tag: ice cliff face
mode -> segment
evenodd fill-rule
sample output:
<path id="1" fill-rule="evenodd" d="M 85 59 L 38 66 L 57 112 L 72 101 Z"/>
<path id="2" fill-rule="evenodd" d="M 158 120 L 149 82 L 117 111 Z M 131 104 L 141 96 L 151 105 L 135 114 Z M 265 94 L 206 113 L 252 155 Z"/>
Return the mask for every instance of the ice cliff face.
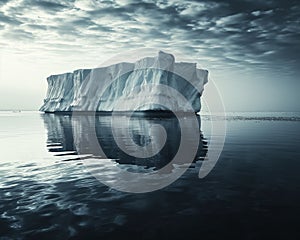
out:
<path id="1" fill-rule="evenodd" d="M 72 73 L 53 75 L 47 78 L 48 84 L 48 88 L 46 97 L 40 111 L 51 112 L 78 111 L 128 111 L 137 110 L 137 106 L 139 111 L 150 110 L 154 110 L 191 111 L 190 105 L 195 113 L 201 110 L 200 97 L 202 95 L 204 84 L 207 83 L 208 71 L 196 68 L 196 63 L 176 62 L 174 56 L 160 51 L 156 57 L 149 57 L 141 59 L 134 63 L 130 63 L 124 62 L 105 67 L 77 70 Z M 173 94 L 174 90 L 179 93 L 184 97 L 185 101 L 177 97 Z"/>

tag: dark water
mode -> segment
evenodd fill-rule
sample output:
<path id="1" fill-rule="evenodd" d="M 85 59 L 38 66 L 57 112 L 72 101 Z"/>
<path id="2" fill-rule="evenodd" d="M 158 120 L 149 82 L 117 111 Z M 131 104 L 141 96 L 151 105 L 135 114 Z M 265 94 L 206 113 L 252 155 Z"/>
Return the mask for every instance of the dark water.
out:
<path id="1" fill-rule="evenodd" d="M 299 221 L 300 211 L 300 134 L 300 122 L 299 117 L 253 113 L 249 115 L 232 115 L 227 118 L 227 134 L 224 149 L 217 164 L 207 177 L 199 180 L 198 173 L 205 156 L 211 136 L 210 129 L 210 121 L 221 121 L 221 119 L 203 115 L 201 122 L 201 133 L 196 125 L 187 125 L 192 134 L 198 133 L 201 140 L 194 161 L 183 175 L 168 187 L 149 193 L 136 194 L 117 191 L 99 182 L 84 166 L 84 162 L 92 155 L 98 155 L 89 149 L 88 138 L 81 146 L 85 154 L 78 155 L 74 130 L 84 139 L 89 124 L 89 118 L 82 120 L 80 125 L 69 116 L 44 115 L 33 112 L 17 113 L 1 112 L 0 117 L 0 143 L 1 149 L 0 172 L 0 239 L 105 239 L 222 239 L 226 238 L 237 239 L 299 239 L 300 235 Z M 164 127 L 168 137 L 166 144 L 158 154 L 148 159 L 137 159 L 121 151 L 115 143 L 110 124 L 111 118 L 102 116 L 96 118 L 95 127 L 96 134 L 106 156 L 97 156 L 98 160 L 112 163 L 129 171 L 154 171 L 167 165 L 176 153 L 180 140 L 180 132 L 176 118 L 132 118 L 130 127 L 131 137 L 137 145 L 146 146 L 157 134 L 150 131 L 152 125 L 159 123 Z M 123 126 L 121 117 L 116 130 L 122 132 Z M 109 172 L 109 166 L 103 174 L 114 176 L 115 172 Z M 129 143 L 128 148 L 134 150 Z M 194 142 L 192 136 L 189 141 Z"/>

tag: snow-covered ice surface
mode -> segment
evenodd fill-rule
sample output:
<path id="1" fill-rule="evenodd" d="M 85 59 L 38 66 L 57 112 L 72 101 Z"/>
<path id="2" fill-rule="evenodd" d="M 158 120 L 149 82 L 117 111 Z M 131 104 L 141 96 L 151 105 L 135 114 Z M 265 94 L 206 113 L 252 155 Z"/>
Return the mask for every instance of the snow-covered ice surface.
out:
<path id="1" fill-rule="evenodd" d="M 105 67 L 101 67 L 93 69 L 85 69 L 77 70 L 72 73 L 66 73 L 57 75 L 53 75 L 47 78 L 48 84 L 48 88 L 46 97 L 40 111 L 51 112 L 80 111 L 130 111 L 137 110 L 141 111 L 152 110 L 168 110 L 182 112 L 190 111 L 199 112 L 201 107 L 200 98 L 202 94 L 204 87 L 208 80 L 208 71 L 197 68 L 196 63 L 176 62 L 174 56 L 165 52 L 159 51 L 157 56 L 153 57 L 147 57 L 139 60 L 134 63 L 123 62 Z M 181 98 L 174 94 L 174 90 L 184 97 Z"/>

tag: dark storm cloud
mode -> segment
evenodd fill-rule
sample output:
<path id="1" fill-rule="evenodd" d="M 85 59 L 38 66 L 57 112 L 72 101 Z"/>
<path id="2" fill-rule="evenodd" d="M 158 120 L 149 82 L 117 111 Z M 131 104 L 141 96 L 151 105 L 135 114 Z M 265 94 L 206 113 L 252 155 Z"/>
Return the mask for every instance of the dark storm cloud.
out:
<path id="1" fill-rule="evenodd" d="M 62 4 L 58 2 L 42 1 L 29 1 L 29 3 L 27 3 L 32 5 L 30 6 L 37 6 L 42 8 L 46 10 L 61 10 L 65 8 L 67 8 L 67 6 Z"/>
<path id="2" fill-rule="evenodd" d="M 90 47 L 98 47 L 102 43 L 102 47 L 121 46 L 127 49 L 132 47 L 141 45 L 159 47 L 173 47 L 186 53 L 195 55 L 200 58 L 206 58 L 212 62 L 226 63 L 244 65 L 258 65 L 263 66 L 288 62 L 295 66 L 299 63 L 300 17 L 300 9 L 298 1 L 253 0 L 211 1 L 205 0 L 199 1 L 193 0 L 185 1 L 175 0 L 165 1 L 159 0 L 155 1 L 143 0 L 112 0 L 102 1 L 98 0 L 76 1 L 49 1 L 25 0 L 18 2 L 12 0 L 0 2 L 0 20 L 3 31 L 7 31 L 1 36 L 17 38 L 20 32 L 20 38 L 28 37 L 38 39 L 47 34 L 49 42 L 45 45 L 55 45 L 56 40 L 65 41 L 81 41 Z M 47 41 L 44 39 L 39 42 Z"/>
<path id="3" fill-rule="evenodd" d="M 33 30 L 47 30 L 47 26 L 43 25 L 31 24 L 26 24 L 27 27 Z"/>
<path id="4" fill-rule="evenodd" d="M 1 0 L 0 2 L 0 6 L 1 6 L 7 3 L 9 0 Z"/>
<path id="5" fill-rule="evenodd" d="M 198 13 L 198 17 L 202 14 L 208 18 L 203 20 L 210 24 L 203 24 L 198 27 L 191 17 L 191 24 L 195 30 L 186 34 L 191 38 L 208 39 L 207 45 L 211 43 L 215 44 L 215 38 L 223 48 L 222 54 L 226 61 L 231 60 L 243 61 L 255 63 L 256 62 L 260 63 L 274 61 L 283 62 L 292 60 L 299 61 L 299 45 L 295 43 L 299 41 L 299 9 L 296 1 L 269 1 L 265 2 L 261 1 L 245 1 L 231 2 L 229 3 L 223 1 L 222 8 L 218 10 L 216 14 L 205 13 Z"/>
<path id="6" fill-rule="evenodd" d="M 21 22 L 9 16 L 7 16 L 0 12 L 0 23 L 5 24 L 13 25 L 17 25 L 21 24 Z"/>

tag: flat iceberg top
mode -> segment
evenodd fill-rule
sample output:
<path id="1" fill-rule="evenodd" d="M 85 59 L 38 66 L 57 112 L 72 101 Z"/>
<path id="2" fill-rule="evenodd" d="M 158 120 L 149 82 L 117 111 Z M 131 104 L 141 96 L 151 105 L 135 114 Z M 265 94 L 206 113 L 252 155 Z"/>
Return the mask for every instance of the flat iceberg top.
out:
<path id="1" fill-rule="evenodd" d="M 83 111 L 132 111 L 136 110 L 141 111 L 153 110 L 161 111 L 168 110 L 172 111 L 197 112 L 201 110 L 200 98 L 202 94 L 204 86 L 208 80 L 208 70 L 198 69 L 196 63 L 180 62 L 175 62 L 175 57 L 171 54 L 159 51 L 157 56 L 143 58 L 133 63 L 123 62 L 104 67 L 89 69 L 80 69 L 70 73 L 52 75 L 47 78 L 48 88 L 46 97 L 40 111 L 50 112 Z"/>

